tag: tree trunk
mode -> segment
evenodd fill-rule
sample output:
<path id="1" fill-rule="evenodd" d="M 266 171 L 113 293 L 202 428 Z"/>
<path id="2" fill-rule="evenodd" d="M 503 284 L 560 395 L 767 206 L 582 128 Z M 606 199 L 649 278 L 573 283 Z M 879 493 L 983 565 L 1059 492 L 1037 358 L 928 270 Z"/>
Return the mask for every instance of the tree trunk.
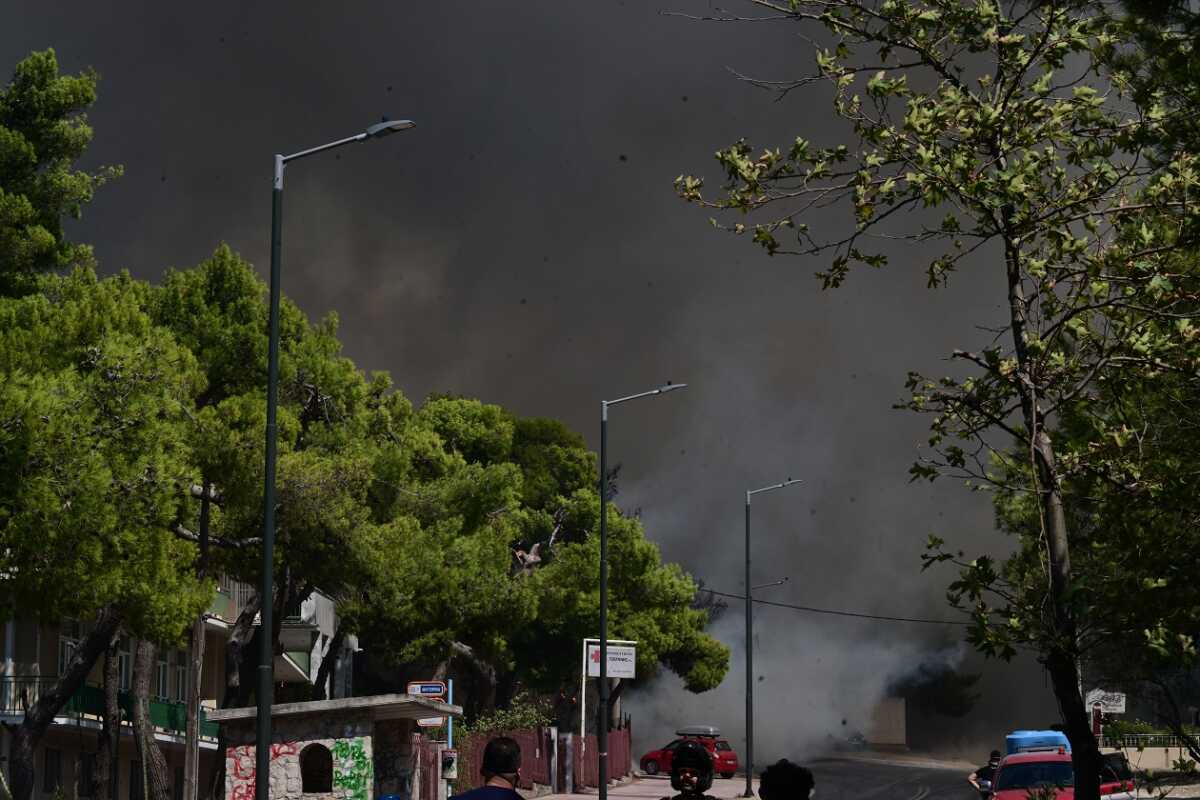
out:
<path id="1" fill-rule="evenodd" d="M 495 669 L 492 665 L 482 658 L 469 646 L 461 642 L 453 641 L 450 647 L 453 656 L 461 657 L 469 663 L 478 676 L 484 679 L 485 689 L 480 698 L 479 707 L 483 712 L 490 712 L 495 710 L 497 689 L 497 674 Z"/>
<path id="2" fill-rule="evenodd" d="M 20 725 L 12 728 L 9 753 L 10 785 L 13 800 L 31 800 L 35 787 L 35 750 L 53 719 L 82 685 L 91 669 L 111 643 L 120 623 L 120 616 L 112 607 L 104 607 L 98 616 L 94 626 L 77 648 L 65 672 L 50 689 L 39 693 L 38 699 L 26 712 Z"/>
<path id="3" fill-rule="evenodd" d="M 119 679 L 119 657 L 118 653 L 119 631 L 117 631 L 104 656 L 104 712 L 102 728 L 97 745 L 96 764 L 92 796 L 98 800 L 119 800 L 114 795 L 111 784 L 113 777 L 119 770 L 119 760 L 113 760 L 113 747 L 119 747 L 120 734 Z"/>
<path id="4" fill-rule="evenodd" d="M 609 729 L 612 730 L 620 727 L 620 699 L 627 683 L 621 679 L 614 679 L 614 684 L 609 695 L 608 709 Z"/>
<path id="5" fill-rule="evenodd" d="M 1053 442 L 1044 427 L 1039 407 L 1037 375 L 1026 341 L 1029 330 L 1028 298 L 1024 295 L 1022 253 L 1013 221 L 1015 210 L 1007 205 L 1001 212 L 1003 229 L 1011 331 L 1017 364 L 1016 379 L 1025 429 L 1028 433 L 1031 465 L 1036 477 L 1042 528 L 1045 534 L 1051 586 L 1050 595 L 1054 618 L 1054 636 L 1042 654 L 1071 746 L 1075 780 L 1074 795 L 1077 800 L 1098 800 L 1102 762 L 1079 685 L 1077 627 L 1070 601 L 1071 575 L 1068 529 L 1063 491 L 1058 472 Z M 998 147 L 996 153 L 1001 169 L 1007 163 Z"/>
<path id="6" fill-rule="evenodd" d="M 187 720 L 185 737 L 184 800 L 198 800 L 199 754 L 201 687 L 202 682 L 205 639 L 205 613 L 201 614 L 194 622 L 190 639 L 188 685 L 186 694 L 187 710 Z M 212 485 L 206 481 L 202 492 L 199 524 L 198 528 L 199 550 L 196 565 L 196 577 L 203 582 L 208 573 L 208 549 L 211 508 Z"/>
<path id="7" fill-rule="evenodd" d="M 241 678 L 242 665 L 245 660 L 248 646 L 254 638 L 254 620 L 260 610 L 261 596 L 256 592 L 251 597 L 239 614 L 228 639 L 225 655 L 226 677 L 225 693 L 221 703 L 223 708 L 241 707 L 248 704 L 250 685 L 243 685 Z"/>
<path id="8" fill-rule="evenodd" d="M 150 688 L 151 678 L 155 671 L 157 647 L 149 641 L 138 640 L 134 662 L 132 707 L 133 711 L 133 731 L 143 771 L 146 777 L 143 786 L 146 800 L 170 800 L 170 777 L 167 763 L 154 737 L 154 730 L 150 715 Z"/>
<path id="9" fill-rule="evenodd" d="M 230 633 L 225 652 L 225 665 L 226 685 L 221 701 L 221 708 L 242 707 L 248 705 L 249 692 L 252 680 L 242 681 L 242 669 L 248 647 L 254 640 L 254 620 L 261 606 L 261 597 L 256 591 L 241 610 Z M 217 757 L 209 797 L 214 798 L 224 798 L 225 774 L 225 758 Z M 220 726 L 218 731 L 217 754 L 226 753 L 227 745 L 224 726 Z"/>
<path id="10" fill-rule="evenodd" d="M 335 672 L 340 655 L 345 635 L 343 626 L 339 623 L 330 641 L 318 671 L 313 688 L 312 700 L 325 700 L 334 693 L 327 691 L 326 684 L 330 682 Z"/>

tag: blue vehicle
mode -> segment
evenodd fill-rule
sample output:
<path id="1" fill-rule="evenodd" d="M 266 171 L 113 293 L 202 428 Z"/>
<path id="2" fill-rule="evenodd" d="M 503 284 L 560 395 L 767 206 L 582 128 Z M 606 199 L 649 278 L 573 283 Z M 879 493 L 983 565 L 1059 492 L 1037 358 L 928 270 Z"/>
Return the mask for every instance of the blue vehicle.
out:
<path id="1" fill-rule="evenodd" d="M 1052 730 L 1018 730 L 1006 735 L 1006 749 L 1008 755 L 1033 752 L 1061 752 L 1069 754 L 1071 750 L 1069 741 L 1064 733 Z"/>

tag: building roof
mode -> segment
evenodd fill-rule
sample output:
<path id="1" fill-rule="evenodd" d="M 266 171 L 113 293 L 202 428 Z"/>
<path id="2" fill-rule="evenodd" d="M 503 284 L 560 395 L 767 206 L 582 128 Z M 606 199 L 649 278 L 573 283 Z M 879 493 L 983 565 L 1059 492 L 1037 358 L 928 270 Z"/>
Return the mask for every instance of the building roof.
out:
<path id="1" fill-rule="evenodd" d="M 392 694 L 279 704 L 271 706 L 271 717 L 354 711 L 364 712 L 374 719 L 415 719 L 447 715 L 457 717 L 462 717 L 462 706 L 451 705 L 422 697 L 405 694 Z M 255 719 L 257 708 L 252 706 L 217 710 L 207 712 L 207 720 L 221 723 Z"/>

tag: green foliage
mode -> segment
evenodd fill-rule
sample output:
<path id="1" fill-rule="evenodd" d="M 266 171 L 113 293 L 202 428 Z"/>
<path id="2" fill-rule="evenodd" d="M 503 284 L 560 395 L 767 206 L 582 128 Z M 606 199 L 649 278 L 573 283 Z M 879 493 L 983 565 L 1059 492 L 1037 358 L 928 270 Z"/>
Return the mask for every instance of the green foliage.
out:
<path id="1" fill-rule="evenodd" d="M 281 328 L 279 497 L 276 574 L 298 586 L 311 585 L 336 598 L 343 624 L 378 655 L 409 663 L 441 663 L 458 642 L 502 675 L 555 688 L 575 673 L 578 638 L 592 633 L 598 610 L 596 540 L 595 458 L 581 438 L 554 420 L 520 419 L 499 407 L 468 398 L 435 396 L 415 410 L 384 375 L 363 375 L 341 352 L 334 316 L 314 325 L 285 301 Z M 264 288 L 249 265 L 224 246 L 195 269 L 171 273 L 146 301 L 152 317 L 195 353 L 208 382 L 196 397 L 195 424 L 188 435 L 198 469 L 224 498 L 213 528 L 222 539 L 249 541 L 260 535 L 265 344 Z M 642 641 L 644 674 L 652 674 L 660 662 L 679 672 L 698 690 L 717 685 L 727 668 L 728 651 L 702 632 L 707 619 L 689 607 L 696 586 L 674 566 L 664 566 L 637 522 L 614 515 L 612 557 L 614 625 Z M 256 547 L 216 554 L 224 569 L 251 581 L 257 576 Z M 541 561 L 523 569 L 513 554 L 537 548 Z"/>
<path id="2" fill-rule="evenodd" d="M 553 710 L 550 703 L 543 697 L 523 692 L 515 695 L 508 708 L 495 711 L 468 721 L 459 727 L 462 737 L 483 737 L 507 732 L 528 730 L 553 724 Z"/>
<path id="3" fill-rule="evenodd" d="M 0 91 L 0 296 L 31 292 L 36 286 L 36 274 L 49 270 L 92 262 L 89 247 L 68 242 L 63 229 L 63 217 L 78 218 L 97 188 L 120 171 L 110 167 L 93 172 L 73 168 L 76 162 L 82 157 L 93 135 L 83 112 L 95 102 L 97 75 L 89 70 L 78 76 L 60 75 L 54 50 L 33 53 L 16 66 L 11 82 Z"/>
<path id="4" fill-rule="evenodd" d="M 203 381 L 192 356 L 139 309 L 146 290 L 126 275 L 100 281 L 87 269 L 68 276 L 44 278 L 41 293 L 0 300 L 0 550 L 4 575 L 0 601 L 5 616 L 33 608 L 45 618 L 90 618 L 106 605 L 117 606 L 131 631 L 161 641 L 175 643 L 185 623 L 208 604 L 212 586 L 193 579 L 194 547 L 169 533 L 184 505 L 181 487 L 192 467 L 182 440 L 191 399 Z"/>
<path id="5" fill-rule="evenodd" d="M 980 349 L 957 349 L 949 376 L 909 375 L 904 408 L 931 416 L 929 445 L 911 473 L 914 480 L 956 475 L 977 490 L 994 490 L 999 526 L 1016 540 L 997 544 L 1007 556 L 965 554 L 930 536 L 924 566 L 953 564 L 959 572 L 947 591 L 950 603 L 971 615 L 970 642 L 984 654 L 1006 658 L 1029 646 L 1047 663 L 1077 753 L 1088 740 L 1085 709 L 1075 687 L 1075 656 L 1104 644 L 1106 653 L 1136 653 L 1128 669 L 1141 678 L 1156 664 L 1188 665 L 1194 661 L 1195 566 L 1194 406 L 1200 278 L 1194 256 L 1200 211 L 1191 199 L 1197 190 L 1193 83 L 1195 46 L 1185 27 L 1161 31 L 1118 14 L 1115 5 L 877 0 L 793 1 L 772 6 L 783 20 L 822 27 L 830 45 L 815 52 L 816 74 L 782 87 L 785 93 L 818 79 L 832 87 L 833 111 L 853 132 L 852 143 L 814 144 L 802 135 L 787 146 L 757 150 L 743 139 L 716 153 L 725 183 L 711 194 L 700 177 L 680 176 L 675 185 L 682 199 L 718 210 L 720 227 L 752 239 L 770 254 L 823 255 L 829 265 L 816 276 L 826 288 L 841 286 L 855 266 L 883 267 L 903 242 L 912 245 L 931 288 L 945 286 L 959 267 L 992 268 L 1005 321 L 979 321 L 997 334 Z M 833 206 L 844 213 L 842 228 L 809 226 L 809 216 Z"/>
<path id="6" fill-rule="evenodd" d="M 126 608 L 135 630 L 171 642 L 211 595 L 191 577 L 196 548 L 190 537 L 175 533 L 195 518 L 192 484 L 212 484 L 219 498 L 212 521 L 211 569 L 257 583 L 263 473 L 265 333 L 264 288 L 249 265 L 223 246 L 196 269 L 169 272 L 158 288 L 122 276 L 102 281 L 84 269 L 67 278 L 43 278 L 40 293 L 0 302 L 0 462 L 0 538 L 8 580 L 0 608 L 36 608 L 48 616 L 88 616 L 106 602 Z M 341 352 L 334 315 L 314 324 L 286 301 L 281 320 L 276 590 L 295 598 L 316 587 L 337 600 L 342 623 L 378 654 L 411 663 L 441 663 L 460 646 L 505 678 L 556 686 L 573 678 L 579 637 L 592 633 L 597 607 L 595 460 L 580 437 L 552 420 L 520 420 L 501 408 L 465 398 L 433 397 L 416 411 L 384 375 L 364 375 Z M 707 617 L 689 607 L 696 585 L 674 565 L 664 565 L 638 523 L 614 511 L 612 554 L 614 631 L 640 639 L 644 675 L 666 663 L 698 691 L 717 685 L 727 668 L 728 651 L 703 632 Z M 540 563 L 518 564 L 513 550 L 542 552 Z"/>

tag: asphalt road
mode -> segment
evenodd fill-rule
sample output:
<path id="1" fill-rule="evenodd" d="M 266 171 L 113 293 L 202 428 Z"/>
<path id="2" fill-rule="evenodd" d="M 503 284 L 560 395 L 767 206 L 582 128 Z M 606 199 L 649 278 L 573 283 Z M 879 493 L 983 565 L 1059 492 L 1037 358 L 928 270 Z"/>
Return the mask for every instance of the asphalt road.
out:
<path id="1" fill-rule="evenodd" d="M 804 764 L 813 771 L 816 782 L 816 800 L 978 800 L 978 796 L 965 782 L 966 771 L 922 764 L 868 760 L 847 760 L 831 759 Z M 609 788 L 608 796 L 614 800 L 657 800 L 674 794 L 667 778 L 644 776 L 630 783 Z M 746 784 L 743 777 L 731 779 L 717 779 L 708 794 L 721 800 L 733 800 L 741 795 Z M 578 798 L 580 795 L 553 795 L 542 800 Z"/>
<path id="2" fill-rule="evenodd" d="M 917 764 L 907 764 L 858 760 L 830 760 L 814 762 L 806 765 L 813 771 L 816 782 L 816 797 L 820 800 L 835 800 L 842 797 L 851 800 L 975 800 L 979 797 L 965 781 L 966 772 Z"/>

